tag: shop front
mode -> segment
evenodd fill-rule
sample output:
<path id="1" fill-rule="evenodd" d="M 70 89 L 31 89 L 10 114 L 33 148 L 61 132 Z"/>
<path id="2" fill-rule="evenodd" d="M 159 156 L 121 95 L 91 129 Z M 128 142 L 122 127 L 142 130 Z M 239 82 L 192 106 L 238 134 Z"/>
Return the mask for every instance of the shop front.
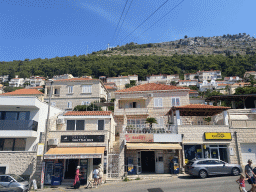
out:
<path id="1" fill-rule="evenodd" d="M 154 134 L 126 134 L 126 148 L 125 157 L 126 171 L 128 174 L 159 173 L 174 173 L 174 171 L 178 172 L 181 159 L 180 160 L 182 147 L 178 141 L 181 141 L 181 136 L 177 138 L 177 134 L 162 134 L 162 136 Z M 162 138 L 161 141 L 158 139 Z M 165 142 L 168 140 L 170 142 Z"/>
<path id="2" fill-rule="evenodd" d="M 209 158 L 218 159 L 227 162 L 229 162 L 229 155 L 232 155 L 232 149 L 230 149 L 229 145 L 231 141 L 231 133 L 225 132 L 205 132 L 204 135 L 204 139 L 202 143 L 193 144 L 191 143 L 185 143 L 184 146 L 184 150 L 185 162 L 186 164 L 189 160 L 203 158 Z"/>
<path id="3" fill-rule="evenodd" d="M 92 172 L 95 166 L 94 164 L 97 163 L 97 165 L 101 163 L 104 157 L 104 153 L 105 147 L 65 147 L 61 148 L 60 146 L 56 148 L 52 148 L 48 150 L 44 157 L 46 165 L 45 174 L 45 184 L 57 185 L 61 184 L 62 180 L 74 180 L 75 176 L 76 169 L 79 164 L 80 168 L 80 175 L 81 173 L 80 179 L 81 185 L 86 184 L 88 177 L 92 175 Z"/>

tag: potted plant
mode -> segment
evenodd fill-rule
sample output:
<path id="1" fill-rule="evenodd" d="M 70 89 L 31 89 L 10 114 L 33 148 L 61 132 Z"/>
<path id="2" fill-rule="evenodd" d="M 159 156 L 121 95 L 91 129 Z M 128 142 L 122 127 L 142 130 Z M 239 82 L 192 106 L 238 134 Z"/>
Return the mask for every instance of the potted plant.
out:
<path id="1" fill-rule="evenodd" d="M 145 123 L 149 123 L 149 126 L 151 130 L 152 128 L 153 123 L 156 123 L 157 125 L 157 120 L 156 119 L 152 117 L 148 117 L 145 122 Z"/>
<path id="2" fill-rule="evenodd" d="M 207 122 L 207 125 L 209 125 L 211 121 L 211 117 L 207 117 L 203 119 Z"/>

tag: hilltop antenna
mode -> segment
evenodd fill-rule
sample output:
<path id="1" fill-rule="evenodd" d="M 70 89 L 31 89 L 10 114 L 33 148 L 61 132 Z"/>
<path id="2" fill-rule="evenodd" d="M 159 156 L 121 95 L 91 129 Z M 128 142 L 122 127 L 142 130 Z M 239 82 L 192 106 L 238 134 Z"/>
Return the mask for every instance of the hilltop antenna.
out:
<path id="1" fill-rule="evenodd" d="M 107 51 L 109 51 L 109 42 L 108 45 Z"/>

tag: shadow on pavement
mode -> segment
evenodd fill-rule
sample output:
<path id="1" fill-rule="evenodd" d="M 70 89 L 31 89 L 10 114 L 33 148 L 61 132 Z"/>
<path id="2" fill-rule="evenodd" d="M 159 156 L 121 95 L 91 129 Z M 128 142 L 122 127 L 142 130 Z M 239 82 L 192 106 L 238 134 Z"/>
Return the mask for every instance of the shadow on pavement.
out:
<path id="1" fill-rule="evenodd" d="M 202 178 L 194 176 L 186 175 L 184 176 L 178 176 L 179 179 L 202 179 Z M 205 179 L 210 178 L 216 178 L 217 176 L 217 178 L 221 177 L 225 177 L 230 176 L 232 175 L 212 175 L 210 176 L 209 176 Z M 231 177 L 236 177 L 234 176 L 233 176 Z"/>

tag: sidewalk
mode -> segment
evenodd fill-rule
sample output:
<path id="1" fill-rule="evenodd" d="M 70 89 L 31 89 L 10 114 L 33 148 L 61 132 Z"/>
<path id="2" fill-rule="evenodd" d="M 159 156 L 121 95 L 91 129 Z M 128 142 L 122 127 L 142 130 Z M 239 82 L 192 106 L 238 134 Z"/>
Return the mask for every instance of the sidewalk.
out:
<path id="1" fill-rule="evenodd" d="M 174 175 L 168 174 L 142 174 L 138 175 L 128 175 L 127 177 L 129 180 L 129 182 L 141 182 L 149 180 L 166 179 L 172 178 L 176 178 L 180 176 L 184 176 L 187 174 L 172 174 Z M 65 183 L 67 184 L 63 184 L 60 186 L 53 188 L 52 189 L 50 185 L 46 185 L 44 189 L 39 189 L 36 191 L 42 191 L 46 192 L 51 191 L 60 192 L 77 191 L 90 191 L 94 189 L 95 189 L 95 187 L 91 188 L 88 190 L 86 187 L 86 185 L 82 185 L 79 189 L 75 189 L 73 188 L 71 183 Z M 98 190 L 100 188 L 104 189 L 104 186 L 110 185 L 114 185 L 124 181 L 121 179 L 108 179 L 105 184 L 102 184 L 98 186 Z M 32 189 L 31 191 L 33 191 Z"/>

